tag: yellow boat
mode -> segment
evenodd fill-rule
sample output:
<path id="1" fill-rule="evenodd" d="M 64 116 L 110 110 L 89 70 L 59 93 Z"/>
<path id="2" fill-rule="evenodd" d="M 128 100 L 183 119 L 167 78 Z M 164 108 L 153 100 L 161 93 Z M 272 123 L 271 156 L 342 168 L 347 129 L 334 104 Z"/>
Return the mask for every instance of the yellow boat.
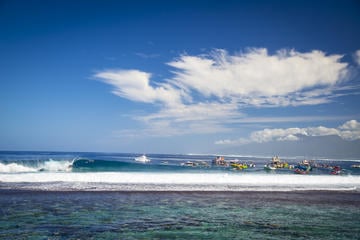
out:
<path id="1" fill-rule="evenodd" d="M 237 163 L 232 163 L 230 166 L 235 169 L 237 170 L 241 170 L 246 169 L 249 167 L 245 164 Z"/>

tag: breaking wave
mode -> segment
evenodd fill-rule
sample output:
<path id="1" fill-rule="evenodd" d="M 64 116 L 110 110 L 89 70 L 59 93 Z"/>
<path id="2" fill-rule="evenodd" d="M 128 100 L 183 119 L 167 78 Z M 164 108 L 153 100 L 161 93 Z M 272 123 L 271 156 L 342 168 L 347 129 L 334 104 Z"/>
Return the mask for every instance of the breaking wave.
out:
<path id="1" fill-rule="evenodd" d="M 37 172 L 41 171 L 58 172 L 66 172 L 71 171 L 71 169 L 72 161 L 68 161 L 66 160 L 62 161 L 58 161 L 50 159 L 51 160 L 36 162 L 21 162 L 1 163 L 0 161 L 0 173 L 16 173 Z"/>
<path id="2" fill-rule="evenodd" d="M 360 176 L 323 176 L 319 175 L 309 176 L 284 174 L 282 175 L 260 174 L 251 174 L 245 175 L 233 173 L 147 173 L 136 172 L 134 173 L 124 172 L 88 172 L 84 173 L 70 172 L 58 172 L 54 173 L 46 172 L 40 173 L 6 174 L 0 175 L 0 180 L 4 188 L 11 185 L 12 189 L 16 188 L 50 190 L 54 191 L 59 190 L 63 191 L 72 190 L 110 190 L 143 191 L 285 191 L 308 190 L 360 190 Z"/>

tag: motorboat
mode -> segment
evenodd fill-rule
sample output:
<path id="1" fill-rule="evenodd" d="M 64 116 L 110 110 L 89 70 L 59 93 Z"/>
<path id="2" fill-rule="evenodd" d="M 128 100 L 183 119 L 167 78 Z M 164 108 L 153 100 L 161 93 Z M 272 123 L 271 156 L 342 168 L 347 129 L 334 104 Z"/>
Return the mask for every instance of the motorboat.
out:
<path id="1" fill-rule="evenodd" d="M 294 173 L 299 174 L 307 174 L 310 172 L 308 171 L 300 168 L 296 168 L 294 171 Z"/>
<path id="2" fill-rule="evenodd" d="M 310 165 L 302 165 L 300 164 L 296 166 L 294 172 L 298 174 L 308 174 L 312 169 Z"/>
<path id="3" fill-rule="evenodd" d="M 276 156 L 272 158 L 271 162 L 265 165 L 264 168 L 266 170 L 273 170 L 281 168 L 290 168 L 289 164 L 286 162 L 281 161 L 279 157 L 277 156 Z"/>
<path id="4" fill-rule="evenodd" d="M 137 162 L 142 162 L 143 163 L 150 162 L 150 159 L 145 156 L 147 155 L 141 155 L 143 156 L 135 157 L 134 161 L 135 160 Z"/>
<path id="5" fill-rule="evenodd" d="M 267 170 L 276 170 L 276 166 L 272 164 L 266 164 L 265 166 L 264 164 L 264 169 Z"/>
<path id="6" fill-rule="evenodd" d="M 331 172 L 329 173 L 332 175 L 338 175 L 342 173 L 342 170 L 340 166 L 334 166 Z"/>
<path id="7" fill-rule="evenodd" d="M 181 163 L 181 166 L 193 167 L 197 166 L 197 163 L 189 161 L 188 161 L 184 163 Z"/>

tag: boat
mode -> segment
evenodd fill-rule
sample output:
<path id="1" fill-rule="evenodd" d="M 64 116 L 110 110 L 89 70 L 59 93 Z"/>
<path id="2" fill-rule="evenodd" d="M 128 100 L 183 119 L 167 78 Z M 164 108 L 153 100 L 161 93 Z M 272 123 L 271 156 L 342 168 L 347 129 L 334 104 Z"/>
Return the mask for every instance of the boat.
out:
<path id="1" fill-rule="evenodd" d="M 193 167 L 197 166 L 197 163 L 189 161 L 188 161 L 184 163 L 181 163 L 181 166 Z"/>
<path id="2" fill-rule="evenodd" d="M 360 168 L 360 164 L 354 164 L 350 166 L 353 168 Z"/>
<path id="3" fill-rule="evenodd" d="M 282 162 L 278 156 L 276 156 L 272 158 L 271 162 L 265 165 L 264 168 L 267 170 L 274 170 L 280 168 L 289 168 L 289 164 L 286 162 Z"/>
<path id="4" fill-rule="evenodd" d="M 230 163 L 230 167 L 231 167 L 235 170 L 241 170 L 250 168 L 254 168 L 255 166 L 256 165 L 252 162 L 248 163 L 247 162 L 243 163 L 236 159 L 235 160 L 231 160 Z"/>
<path id="5" fill-rule="evenodd" d="M 329 173 L 332 175 L 337 175 L 341 174 L 342 171 L 340 166 L 334 166 L 331 172 Z"/>
<path id="6" fill-rule="evenodd" d="M 294 173 L 301 174 L 308 174 L 311 169 L 311 166 L 309 165 L 300 165 L 300 164 L 296 166 L 294 172 Z"/>
<path id="7" fill-rule="evenodd" d="M 304 160 L 300 162 L 299 161 L 299 165 L 309 166 L 312 168 L 310 169 L 317 167 L 317 166 L 321 166 L 321 165 L 316 163 L 314 160 L 305 160 L 307 159 Z"/>
<path id="8" fill-rule="evenodd" d="M 137 162 L 142 162 L 143 163 L 150 162 L 150 159 L 145 156 L 147 155 L 141 155 L 143 156 L 135 157 L 134 161 L 135 160 Z"/>
<path id="9" fill-rule="evenodd" d="M 230 165 L 233 169 L 237 170 L 241 170 L 246 169 L 249 167 L 245 164 L 239 163 L 233 163 Z"/>
<path id="10" fill-rule="evenodd" d="M 264 164 L 264 169 L 267 170 L 276 170 L 276 166 L 272 164 L 266 164 L 265 166 Z"/>
<path id="11" fill-rule="evenodd" d="M 209 163 L 205 161 L 197 161 L 196 163 L 201 167 L 210 167 Z"/>
<path id="12" fill-rule="evenodd" d="M 224 166 L 226 167 L 230 165 L 225 161 L 225 160 L 223 156 L 217 156 L 216 158 L 212 160 L 212 165 L 217 166 Z"/>
<path id="13" fill-rule="evenodd" d="M 252 162 L 248 163 L 247 166 L 251 168 L 255 168 L 256 166 L 256 164 Z"/>
<path id="14" fill-rule="evenodd" d="M 307 174 L 310 172 L 308 171 L 300 168 L 296 168 L 294 171 L 294 173 L 299 174 Z"/>

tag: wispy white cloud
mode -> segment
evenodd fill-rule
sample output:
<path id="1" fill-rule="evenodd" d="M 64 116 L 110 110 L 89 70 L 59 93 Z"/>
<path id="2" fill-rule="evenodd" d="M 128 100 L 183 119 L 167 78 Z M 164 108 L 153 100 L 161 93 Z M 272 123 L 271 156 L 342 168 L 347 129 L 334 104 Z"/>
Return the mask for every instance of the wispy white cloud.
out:
<path id="1" fill-rule="evenodd" d="M 224 50 L 215 50 L 210 53 L 196 56 L 182 55 L 167 64 L 173 68 L 173 77 L 159 81 L 151 80 L 151 73 L 138 70 L 124 70 L 114 69 L 101 71 L 95 74 L 96 78 L 112 86 L 112 94 L 134 101 L 157 105 L 158 111 L 135 117 L 135 119 L 147 124 L 145 130 L 159 134 L 163 132 L 178 134 L 186 134 L 183 128 L 188 129 L 192 128 L 191 133 L 207 133 L 231 130 L 227 124 L 243 118 L 242 107 L 279 107 L 309 105 L 316 105 L 331 102 L 333 98 L 347 94 L 349 90 L 345 84 L 349 70 L 347 63 L 341 62 L 342 55 L 328 55 L 320 51 L 301 53 L 294 50 L 281 50 L 272 55 L 265 49 L 251 49 L 246 52 L 231 55 Z M 203 124 L 194 124 L 200 120 Z"/>
<path id="2" fill-rule="evenodd" d="M 188 104 L 190 105 L 181 104 L 177 105 L 176 108 L 171 107 L 167 108 L 164 108 L 157 113 L 151 114 L 138 119 L 145 121 L 150 121 L 160 119 L 171 119 L 175 122 L 196 121 L 217 120 L 226 118 L 230 119 L 241 116 L 241 113 L 238 113 L 236 104 L 232 104 L 230 103 L 226 104 L 218 103 L 198 103 L 194 104 Z"/>
<path id="3" fill-rule="evenodd" d="M 236 119 L 232 119 L 228 122 L 235 123 L 248 124 L 269 123 L 282 123 L 301 122 L 305 122 L 326 121 L 335 121 L 344 120 L 354 117 L 352 116 L 318 116 L 314 115 L 310 116 L 303 116 L 297 115 L 299 116 L 292 116 L 270 117 L 254 117 L 244 116 Z"/>
<path id="4" fill-rule="evenodd" d="M 236 105 L 229 104 L 207 103 L 198 103 L 200 104 L 184 105 L 179 104 L 176 108 L 172 107 L 161 109 L 159 112 L 147 115 L 135 116 L 134 119 L 146 124 L 145 126 L 141 131 L 137 130 L 128 130 L 117 132 L 123 136 L 161 136 L 170 136 L 190 134 L 202 134 L 221 133 L 231 131 L 231 128 L 226 126 L 225 120 L 236 119 L 242 116 L 237 110 Z"/>
<path id="5" fill-rule="evenodd" d="M 358 66 L 360 66 L 360 50 L 357 50 L 354 54 L 354 59 Z"/>
<path id="6" fill-rule="evenodd" d="M 360 139 L 360 123 L 355 120 L 351 120 L 346 122 L 342 125 L 336 128 L 328 128 L 323 126 L 302 128 L 289 128 L 283 129 L 279 128 L 273 129 L 264 129 L 259 131 L 255 131 L 250 134 L 249 138 L 241 138 L 234 140 L 227 139 L 223 140 L 219 140 L 214 143 L 217 144 L 238 144 L 257 143 L 261 143 L 275 141 L 296 141 L 300 139 L 305 136 L 309 137 L 326 136 L 338 136 L 343 139 L 349 141 L 356 140 Z"/>
<path id="7" fill-rule="evenodd" d="M 210 121 L 206 121 L 206 123 L 200 122 L 184 122 L 176 123 L 171 121 L 165 120 L 157 120 L 153 121 L 142 129 L 124 129 L 114 132 L 114 135 L 118 137 L 134 138 L 141 137 L 165 137 L 186 135 L 195 134 L 208 134 L 229 132 L 231 130 L 218 122 Z"/>

